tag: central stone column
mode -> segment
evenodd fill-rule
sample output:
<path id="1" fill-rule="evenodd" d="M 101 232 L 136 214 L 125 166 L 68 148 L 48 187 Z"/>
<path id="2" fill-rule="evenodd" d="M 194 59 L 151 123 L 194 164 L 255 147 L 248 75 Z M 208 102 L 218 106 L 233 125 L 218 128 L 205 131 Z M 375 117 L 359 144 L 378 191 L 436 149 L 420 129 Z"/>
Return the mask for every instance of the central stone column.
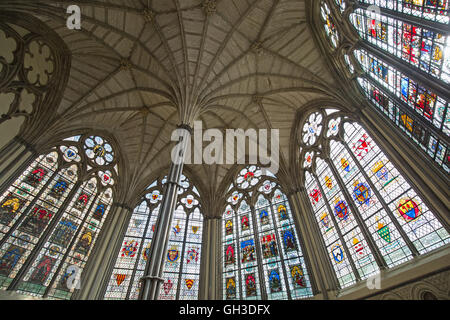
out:
<path id="1" fill-rule="evenodd" d="M 174 211 L 176 208 L 180 181 L 182 174 L 185 156 L 187 152 L 190 152 L 190 143 L 192 128 L 186 125 L 180 125 L 177 130 L 172 136 L 176 135 L 180 141 L 172 153 L 171 166 L 165 187 L 162 203 L 157 220 L 154 235 L 151 244 L 149 259 L 148 259 L 144 275 L 141 279 L 143 281 L 139 296 L 139 300 L 158 300 L 161 283 L 165 280 L 162 277 L 164 269 L 164 257 L 167 250 L 168 240 Z"/>

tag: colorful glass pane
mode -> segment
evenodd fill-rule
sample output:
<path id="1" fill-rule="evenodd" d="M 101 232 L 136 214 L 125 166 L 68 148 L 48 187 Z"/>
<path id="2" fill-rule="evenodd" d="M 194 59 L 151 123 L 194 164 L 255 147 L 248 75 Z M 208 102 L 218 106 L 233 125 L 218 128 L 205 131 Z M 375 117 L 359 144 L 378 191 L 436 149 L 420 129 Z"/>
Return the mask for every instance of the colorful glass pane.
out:
<path id="1" fill-rule="evenodd" d="M 76 288 L 68 284 L 71 275 L 82 272 L 102 223 L 92 223 L 93 208 L 92 203 L 95 198 L 105 204 L 104 219 L 112 202 L 112 190 L 109 189 L 98 194 L 95 179 L 77 182 L 79 187 L 75 188 L 79 175 L 79 168 L 75 165 L 69 166 L 71 162 L 87 161 L 84 155 L 78 155 L 79 146 L 75 146 L 82 136 L 64 139 L 74 144 L 69 147 L 63 146 L 54 147 L 51 153 L 38 157 L 5 192 L 0 198 L 0 231 L 2 237 L 0 241 L 0 286 L 4 289 L 8 288 L 11 282 L 17 275 L 21 275 L 15 288 L 19 293 L 36 296 L 46 295 L 50 298 L 69 299 Z M 79 236 L 84 242 L 84 250 L 80 251 Z M 65 164 L 63 168 L 58 168 L 58 159 Z M 43 237 L 47 238 L 45 242 L 40 241 Z M 78 272 L 74 272 L 76 264 Z M 88 229 L 89 237 L 85 236 Z M 37 258 L 30 259 L 30 255 Z"/>
<path id="2" fill-rule="evenodd" d="M 182 194 L 189 193 L 186 197 L 179 199 L 178 206 L 174 213 L 169 240 L 168 248 L 164 260 L 164 280 L 159 293 L 159 300 L 194 300 L 198 299 L 200 266 L 202 242 L 202 235 L 203 217 L 200 211 L 198 199 L 198 194 L 187 178 L 183 175 L 182 182 Z M 156 180 L 148 189 L 148 193 L 143 198 L 141 204 L 136 207 L 132 215 L 109 281 L 104 298 L 110 300 L 138 299 L 141 283 L 140 278 L 144 276 L 144 272 L 151 253 L 151 246 L 162 198 L 161 192 L 164 184 L 168 179 Z M 225 252 L 231 264 L 235 261 L 235 247 L 226 247 Z M 233 223 L 223 226 L 233 229 Z"/>
<path id="3" fill-rule="evenodd" d="M 307 298 L 313 296 L 308 274 L 305 271 L 304 260 L 288 200 L 274 180 L 275 176 L 268 175 L 260 177 L 255 185 L 249 184 L 244 192 L 240 194 L 239 199 L 246 198 L 248 194 L 257 193 L 256 202 L 252 208 L 245 199 L 238 202 L 228 198 L 228 205 L 224 213 L 222 221 L 224 227 L 222 232 L 223 246 L 223 299 L 261 299 L 264 285 L 268 299 L 292 299 Z M 243 169 L 236 179 L 240 179 L 248 172 L 259 172 L 259 168 Z M 225 228 L 228 221 L 232 222 L 233 226 L 237 225 L 237 228 Z M 229 195 L 237 194 L 233 186 L 228 191 Z M 274 179 L 269 180 L 269 176 Z M 262 269 L 257 266 L 262 265 Z"/>
<path id="4" fill-rule="evenodd" d="M 344 141 L 329 140 L 330 162 L 317 157 L 314 172 L 305 172 L 307 191 L 310 195 L 310 201 L 332 263 L 341 287 L 345 287 L 355 283 L 358 275 L 362 280 L 380 271 L 365 235 L 369 234 L 387 266 L 392 267 L 410 260 L 413 256 L 407 241 L 411 242 L 420 254 L 424 253 L 450 242 L 450 236 L 409 184 L 396 169 L 365 130 L 359 124 L 346 122 L 343 127 Z M 355 215 L 361 216 L 361 220 L 356 219 Z M 407 235 L 408 239 L 404 238 L 403 234 Z"/>
<path id="5" fill-rule="evenodd" d="M 334 19 L 331 14 L 331 12 L 328 6 L 325 2 L 322 2 L 321 9 L 321 16 L 323 21 L 325 22 L 324 27 L 326 33 L 329 38 L 332 45 L 335 49 L 337 47 L 339 40 L 339 36 L 336 25 L 335 24 Z"/>
<path id="6" fill-rule="evenodd" d="M 414 110 L 409 110 L 400 103 L 392 99 L 386 94 L 384 90 L 365 79 L 359 78 L 358 81 L 365 94 L 381 113 L 385 116 L 404 132 L 412 141 L 425 151 L 427 156 L 431 157 L 445 172 L 450 173 L 450 152 L 447 144 L 438 130 L 433 130 L 421 119 L 421 115 L 417 114 Z M 437 111 L 441 119 L 445 113 L 449 119 L 450 115 L 446 110 L 445 106 L 438 106 Z M 450 130 L 450 120 L 445 120 L 442 132 L 449 136 Z"/>
<path id="7" fill-rule="evenodd" d="M 449 0 L 359 0 L 357 1 L 365 7 L 372 6 L 376 6 L 382 9 L 386 9 L 393 12 L 397 12 L 428 20 L 435 21 L 439 23 L 446 24 L 450 24 L 449 13 Z"/>
<path id="8" fill-rule="evenodd" d="M 356 9 L 350 18 L 362 39 L 380 48 L 386 52 L 394 55 L 406 62 L 410 65 L 423 71 L 435 78 L 439 79 L 446 83 L 450 83 L 450 41 L 448 35 L 427 29 L 418 25 L 411 24 L 380 14 L 374 15 L 374 13 L 361 9 Z"/>

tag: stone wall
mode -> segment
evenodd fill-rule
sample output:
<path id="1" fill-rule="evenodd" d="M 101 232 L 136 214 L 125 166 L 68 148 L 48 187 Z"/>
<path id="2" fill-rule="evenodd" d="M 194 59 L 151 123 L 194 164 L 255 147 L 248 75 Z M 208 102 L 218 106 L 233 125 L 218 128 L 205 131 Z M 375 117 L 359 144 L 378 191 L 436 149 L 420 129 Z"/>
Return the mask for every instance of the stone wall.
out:
<path id="1" fill-rule="evenodd" d="M 374 300 L 450 300 L 450 270 L 446 270 L 446 271 L 426 277 L 424 279 L 417 281 L 392 289 L 387 292 L 370 297 L 367 299 Z"/>

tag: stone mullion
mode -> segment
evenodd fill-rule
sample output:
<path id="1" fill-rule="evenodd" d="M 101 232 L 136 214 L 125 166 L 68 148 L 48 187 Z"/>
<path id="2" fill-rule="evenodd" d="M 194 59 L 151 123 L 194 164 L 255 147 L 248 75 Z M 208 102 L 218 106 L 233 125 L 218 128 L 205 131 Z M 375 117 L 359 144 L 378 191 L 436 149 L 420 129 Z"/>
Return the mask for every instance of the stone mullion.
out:
<path id="1" fill-rule="evenodd" d="M 44 245 L 65 211 L 72 200 L 72 199 L 82 184 L 79 180 L 74 186 L 67 197 L 64 201 L 60 208 L 54 216 L 52 221 L 49 224 L 43 235 L 40 236 L 37 243 L 21 268 L 13 280 L 10 284 L 7 290 L 12 291 L 17 290 L 19 284 L 22 280 L 28 270 L 31 266 L 33 262 Z"/>
<path id="2" fill-rule="evenodd" d="M 416 110 L 408 105 L 399 98 L 393 93 L 391 91 L 384 88 L 366 73 L 365 74 L 365 79 L 373 85 L 379 88 L 382 88 L 385 95 L 394 102 L 395 102 L 399 109 L 404 112 L 408 114 L 414 114 L 414 121 L 417 121 L 421 125 L 426 128 L 438 138 L 443 141 L 450 145 L 450 141 L 449 137 L 444 134 L 439 130 L 435 127 L 426 121 L 423 117 L 423 115 L 419 114 Z"/>
<path id="3" fill-rule="evenodd" d="M 412 15 L 408 15 L 398 11 L 392 10 L 385 8 L 379 7 L 381 14 L 388 17 L 395 19 L 400 20 L 408 24 L 412 24 L 436 32 L 446 34 L 444 33 L 448 33 L 448 25 L 437 22 L 431 20 L 427 20 Z M 361 3 L 355 0 L 351 2 L 354 3 L 353 7 L 355 10 L 359 8 L 366 10 L 372 5 L 369 4 Z"/>
<path id="4" fill-rule="evenodd" d="M 347 189 L 347 187 L 341 177 L 339 173 L 330 159 L 326 159 L 327 164 L 335 176 L 341 188 L 340 188 L 353 212 L 353 214 L 359 226 L 361 231 L 366 239 L 367 242 L 374 256 L 376 262 L 378 266 L 381 270 L 387 269 L 387 264 L 384 258 L 375 242 L 372 237 L 367 227 L 361 217 L 361 214 L 358 208 L 354 204 L 351 196 Z"/>
<path id="5" fill-rule="evenodd" d="M 212 284 L 209 288 L 213 291 L 210 295 L 208 293 L 209 299 L 217 300 L 217 290 L 213 290 L 217 288 L 217 281 L 216 276 L 221 274 L 217 272 L 217 261 L 216 257 L 217 249 L 216 244 L 217 246 L 217 242 L 215 239 L 214 235 L 217 235 L 217 232 L 213 232 L 212 235 L 211 243 L 214 244 L 212 252 L 213 259 L 212 260 L 212 268 L 209 269 L 214 271 L 212 273 L 208 270 L 205 275 L 211 280 L 211 276 L 214 276 Z M 198 270 L 199 282 L 198 286 L 199 290 L 198 292 L 197 299 L 200 300 L 201 298 L 201 290 L 202 286 L 201 286 L 204 281 L 204 277 L 202 277 L 202 262 L 205 257 L 204 250 L 203 251 L 205 240 L 204 224 L 205 218 L 202 212 L 202 236 L 200 244 L 201 249 L 200 250 L 200 266 Z M 212 219 L 212 225 L 213 223 L 216 230 L 216 219 Z"/>
<path id="6" fill-rule="evenodd" d="M 147 207 L 149 211 L 148 219 L 144 227 L 144 231 L 142 236 L 140 240 L 142 244 L 137 253 L 137 257 L 133 267 L 132 272 L 130 279 L 130 284 L 127 290 L 126 296 L 126 300 L 129 300 L 131 292 L 135 278 L 141 254 L 145 249 L 144 246 L 146 238 L 145 237 L 147 233 L 150 223 L 153 211 L 149 205 L 147 203 Z M 130 218 L 130 222 L 131 224 L 131 219 L 133 215 L 135 212 L 133 211 Z M 123 236 L 126 237 L 126 234 Z M 151 239 L 150 242 L 151 244 Z"/>
<path id="7" fill-rule="evenodd" d="M 442 177 L 436 174 L 439 169 L 435 169 L 434 163 L 427 162 L 425 158 L 413 158 L 414 154 L 409 152 L 409 150 L 403 150 L 394 147 L 396 136 L 389 137 L 389 141 L 383 134 L 384 130 L 388 130 L 391 126 L 381 126 L 384 124 L 373 123 L 367 115 L 363 114 L 364 115 L 361 119 L 364 124 L 378 140 L 380 149 L 385 153 L 390 155 L 391 161 L 402 176 L 411 186 L 417 186 L 414 190 L 418 195 L 427 205 L 431 211 L 438 213 L 435 216 L 447 231 L 450 232 L 450 223 L 448 217 L 448 208 L 447 204 L 448 194 L 448 180 L 446 176 Z"/>
<path id="8" fill-rule="evenodd" d="M 253 229 L 255 241 L 255 244 L 257 259 L 258 276 L 260 283 L 260 287 L 262 300 L 268 300 L 268 297 L 265 285 L 264 276 L 264 271 L 262 257 L 262 253 L 260 245 L 258 229 L 257 226 L 256 213 L 255 209 L 253 205 L 250 205 L 251 211 L 251 215 L 252 213 L 254 223 L 253 224 Z"/>
<path id="9" fill-rule="evenodd" d="M 236 217 L 236 253 L 237 259 L 236 263 L 237 267 L 240 290 L 239 290 L 241 298 L 242 300 L 244 297 L 244 295 L 242 291 L 242 287 L 243 285 L 241 271 L 242 273 L 242 267 L 241 253 L 239 249 L 239 245 L 241 241 L 239 230 L 239 219 L 240 221 L 239 208 L 238 210 L 234 212 Z M 221 225 L 222 229 L 223 227 L 223 222 Z M 223 233 L 221 236 L 223 237 Z M 250 214 L 251 216 L 251 211 Z"/>
<path id="10" fill-rule="evenodd" d="M 186 250 L 186 241 L 187 237 L 188 227 L 192 213 L 190 213 L 186 219 L 185 231 L 183 239 L 181 257 L 181 261 L 179 270 L 178 275 L 178 284 L 176 295 L 176 300 L 179 300 L 179 297 L 181 289 L 181 280 L 183 272 L 184 262 L 184 257 Z"/>
<path id="11" fill-rule="evenodd" d="M 288 300 L 292 300 L 292 297 L 290 288 L 289 283 L 289 279 L 286 272 L 286 265 L 282 249 L 281 244 L 280 242 L 283 240 L 279 232 L 276 222 L 274 208 L 273 210 L 274 205 L 270 200 L 268 206 L 271 212 L 273 226 L 274 226 L 275 233 L 277 236 L 275 240 L 280 239 L 280 241 L 276 241 L 279 254 L 282 265 L 282 271 L 285 279 L 285 283 L 288 297 Z M 292 228 L 291 220 L 288 227 Z M 297 253 L 298 255 L 298 250 Z"/>
<path id="12" fill-rule="evenodd" d="M 450 100 L 450 97 L 448 85 L 445 85 L 440 79 L 436 78 L 430 78 L 430 76 L 424 72 L 416 69 L 409 65 L 407 65 L 401 60 L 397 57 L 395 57 L 379 48 L 365 41 L 358 41 L 358 47 L 367 51 L 371 53 L 375 56 L 381 58 L 389 65 L 394 67 L 398 71 L 408 76 L 409 79 L 413 79 L 417 80 L 437 93 L 448 101 Z"/>
<path id="13" fill-rule="evenodd" d="M 57 276 L 70 253 L 71 251 L 72 246 L 74 246 L 77 239 L 82 230 L 85 223 L 86 222 L 89 215 L 99 197 L 98 191 L 95 196 L 93 201 L 86 212 L 78 229 L 74 235 L 68 247 L 66 252 L 60 262 L 52 278 L 43 295 L 45 299 L 48 295 L 50 291 L 52 286 L 56 280 Z"/>
<path id="14" fill-rule="evenodd" d="M 9 186 L 13 184 L 15 180 L 17 180 L 20 175 L 32 164 L 36 157 L 36 153 L 31 153 L 14 171 L 7 179 L 6 174 L 15 166 L 17 166 L 17 162 L 22 160 L 25 155 L 28 151 L 24 150 L 21 154 L 14 159 L 0 174 L 0 195 L 4 193 L 8 188 Z"/>
<path id="15" fill-rule="evenodd" d="M 312 216 L 305 214 L 305 223 L 303 224 L 307 232 L 313 240 L 310 245 L 312 251 L 318 251 L 319 254 L 314 255 L 317 259 L 320 265 L 312 269 L 315 273 L 319 273 L 319 270 L 322 269 L 319 275 L 315 275 L 317 276 L 322 287 L 322 293 L 325 299 L 329 298 L 326 285 L 330 285 L 330 289 L 336 290 L 340 287 L 338 279 L 329 259 L 328 253 L 326 249 L 327 247 L 323 236 L 314 219 L 315 211 L 310 202 L 304 194 L 305 189 L 303 189 L 303 194 L 301 191 L 297 193 L 299 205 L 303 208 L 305 212 L 311 212 Z M 305 262 L 312 264 L 315 259 L 305 259 Z M 320 243 L 319 247 L 314 244 Z M 308 240 L 308 237 L 304 238 Z M 326 284 L 323 282 L 326 281 Z"/>
<path id="16" fill-rule="evenodd" d="M 317 184 L 320 191 L 323 196 L 325 205 L 327 208 L 330 214 L 329 215 L 333 222 L 335 226 L 336 231 L 341 242 L 343 246 L 345 252 L 349 260 L 351 268 L 355 276 L 357 281 L 361 281 L 361 277 L 358 271 L 351 255 L 347 247 L 347 244 L 343 236 L 338 223 L 337 222 L 333 214 L 333 210 L 329 204 L 328 200 L 316 174 L 312 174 Z"/>
<path id="17" fill-rule="evenodd" d="M 98 267 L 96 271 L 94 265 L 100 264 L 103 259 L 103 256 L 108 255 L 107 260 L 107 266 L 104 272 L 100 276 L 101 285 L 97 288 L 89 288 L 83 296 L 83 299 L 104 299 L 108 285 L 118 258 L 117 253 L 120 249 L 133 213 L 132 209 L 120 204 L 113 204 L 116 206 L 116 210 L 113 215 L 108 226 L 104 226 L 104 234 L 101 235 L 103 239 L 98 239 L 101 249 L 97 246 L 99 252 L 103 253 L 96 257 L 96 261 L 92 261 L 92 267 L 95 271 L 92 271 L 91 282 L 95 281 L 96 276 L 99 272 Z M 107 250 L 109 242 L 113 244 L 109 253 L 104 253 Z M 119 229 L 114 227 L 119 224 Z M 117 229 L 117 233 L 112 232 Z"/>
<path id="18" fill-rule="evenodd" d="M 60 170 L 55 170 L 54 172 L 48 180 L 44 185 L 39 191 L 30 203 L 10 229 L 4 236 L 0 241 L 0 246 L 1 248 L 6 241 L 18 227 L 26 217 L 28 213 L 40 198 L 47 188 L 58 174 L 59 174 Z"/>
<path id="19" fill-rule="evenodd" d="M 388 206 L 379 192 L 376 188 L 374 184 L 369 177 L 364 169 L 351 151 L 347 144 L 343 143 L 347 151 L 351 156 L 354 162 L 357 166 L 359 170 L 372 189 L 382 205 L 383 209 L 384 209 L 391 220 L 411 251 L 414 256 L 418 256 L 419 253 L 403 229 L 400 225 L 398 221 L 394 216 Z"/>

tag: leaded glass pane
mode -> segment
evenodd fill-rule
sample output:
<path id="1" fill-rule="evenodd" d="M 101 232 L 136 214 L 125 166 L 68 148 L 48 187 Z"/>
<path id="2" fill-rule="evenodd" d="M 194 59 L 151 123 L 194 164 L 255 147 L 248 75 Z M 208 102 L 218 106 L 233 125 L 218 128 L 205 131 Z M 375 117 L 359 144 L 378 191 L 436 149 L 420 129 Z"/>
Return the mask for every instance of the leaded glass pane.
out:
<path id="1" fill-rule="evenodd" d="M 381 8 L 399 12 L 408 15 L 445 24 L 449 24 L 450 21 L 449 16 L 449 0 L 357 0 L 362 4 L 373 5 L 377 6 Z"/>
<path id="2" fill-rule="evenodd" d="M 401 59 L 411 65 L 446 83 L 450 83 L 450 40 L 447 34 L 444 34 L 396 19 L 361 9 L 356 9 L 350 18 L 362 39 Z"/>
<path id="3" fill-rule="evenodd" d="M 355 55 L 363 68 L 369 75 L 383 87 L 394 95 L 407 105 L 429 123 L 439 130 L 444 130 L 449 124 L 445 123 L 448 116 L 448 102 L 429 88 L 416 81 L 412 80 L 408 76 L 389 65 L 382 60 L 369 53 L 364 50 L 355 50 Z"/>
<path id="4" fill-rule="evenodd" d="M 18 178 L 1 197 L 0 226 L 1 237 L 0 244 L 0 286 L 6 289 L 15 281 L 13 289 L 23 294 L 54 299 L 70 299 L 74 291 L 80 288 L 77 284 L 83 270 L 112 204 L 113 194 L 111 189 L 99 188 L 96 177 L 100 177 L 103 187 L 114 185 L 114 176 L 107 167 L 102 167 L 87 174 L 80 164 L 88 162 L 89 157 L 88 152 L 80 152 L 83 143 L 89 139 L 84 136 L 76 136 L 62 140 L 62 145 L 55 147 L 51 153 L 38 157 Z M 114 161 L 112 146 L 108 144 L 107 148 L 110 155 L 110 163 Z M 97 137 L 97 140 L 105 142 L 104 138 Z M 80 176 L 85 176 L 81 182 Z"/>
<path id="5" fill-rule="evenodd" d="M 198 299 L 200 272 L 200 268 L 203 228 L 203 216 L 200 209 L 198 192 L 186 177 L 182 175 L 179 200 L 177 208 L 174 213 L 170 230 L 168 246 L 164 258 L 164 278 L 159 295 L 159 300 L 194 300 Z M 141 282 L 149 258 L 151 245 L 162 200 L 162 190 L 167 178 L 163 178 L 152 183 L 142 201 L 134 210 L 132 215 L 107 286 L 104 299 L 113 300 L 138 299 Z"/>
<path id="6" fill-rule="evenodd" d="M 426 155 L 430 157 L 441 167 L 448 173 L 450 172 L 450 164 L 449 162 L 450 154 L 447 143 L 436 132 L 432 131 L 425 124 L 420 115 L 413 110 L 409 110 L 389 97 L 384 90 L 368 81 L 367 79 L 359 78 L 358 81 L 365 94 L 376 107 L 384 114 L 410 138 L 415 143 L 426 152 Z M 450 131 L 449 126 L 449 122 L 447 119 L 443 128 L 443 133 L 448 135 Z M 446 112 L 446 108 L 442 106 L 437 109 L 438 113 L 442 114 Z M 450 116 L 447 111 L 447 118 Z"/>
<path id="7" fill-rule="evenodd" d="M 242 299 L 250 300 L 262 299 L 265 294 L 268 299 L 297 299 L 311 297 L 312 293 L 311 285 L 299 239 L 288 200 L 277 184 L 273 174 L 263 176 L 260 169 L 255 166 L 251 166 L 241 170 L 235 180 L 235 187 L 230 187 L 227 194 L 228 204 L 222 217 L 223 273 L 223 296 L 225 300 Z M 256 203 L 250 202 L 253 196 Z"/>
<path id="8" fill-rule="evenodd" d="M 321 7 L 321 17 L 324 23 L 325 23 L 324 26 L 325 32 L 329 38 L 331 43 L 334 48 L 336 48 L 339 42 L 339 34 L 337 30 L 337 28 L 330 10 L 326 2 L 322 2 Z"/>
<path id="9" fill-rule="evenodd" d="M 364 279 L 380 271 L 375 255 L 389 268 L 403 263 L 413 258 L 412 249 L 423 254 L 442 246 L 450 242 L 450 235 L 407 181 L 361 126 L 344 119 L 340 134 L 321 134 L 317 143 L 327 143 L 329 147 L 329 161 L 320 150 L 315 149 L 317 154 L 311 154 L 307 146 L 302 144 L 302 153 L 311 155 L 310 164 L 304 164 L 305 171 L 305 184 L 313 211 L 338 280 L 342 288 L 351 285 L 359 279 Z M 330 127 L 338 120 L 330 114 L 322 123 Z"/>

